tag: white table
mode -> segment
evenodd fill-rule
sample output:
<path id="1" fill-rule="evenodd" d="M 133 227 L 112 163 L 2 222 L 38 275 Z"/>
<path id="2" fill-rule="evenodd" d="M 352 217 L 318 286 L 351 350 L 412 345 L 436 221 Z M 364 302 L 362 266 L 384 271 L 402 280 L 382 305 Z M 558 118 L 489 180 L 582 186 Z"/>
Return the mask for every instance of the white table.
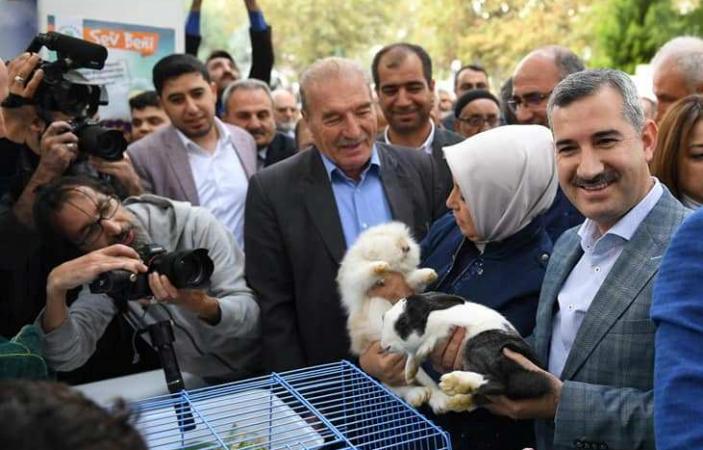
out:
<path id="1" fill-rule="evenodd" d="M 81 392 L 86 396 L 101 405 L 110 405 L 116 398 L 121 398 L 127 401 L 136 401 L 151 397 L 168 394 L 163 371 L 160 369 L 146 372 L 74 386 L 75 389 Z M 187 389 L 192 389 L 205 386 L 204 380 L 192 374 L 183 372 L 182 374 L 185 385 Z"/>

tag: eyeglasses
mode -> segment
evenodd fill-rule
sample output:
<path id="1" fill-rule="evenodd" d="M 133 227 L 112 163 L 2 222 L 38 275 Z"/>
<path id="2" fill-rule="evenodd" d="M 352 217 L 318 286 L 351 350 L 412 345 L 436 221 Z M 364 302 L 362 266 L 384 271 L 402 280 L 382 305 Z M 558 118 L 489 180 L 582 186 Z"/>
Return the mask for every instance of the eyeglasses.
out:
<path id="1" fill-rule="evenodd" d="M 116 196 L 110 196 L 95 204 L 98 214 L 98 218 L 85 228 L 85 231 L 81 240 L 74 243 L 78 247 L 83 247 L 90 246 L 96 242 L 103 232 L 102 221 L 112 219 L 119 208 L 119 202 Z"/>
<path id="2" fill-rule="evenodd" d="M 472 115 L 468 117 L 460 117 L 455 120 L 465 123 L 473 127 L 481 127 L 485 123 L 490 127 L 494 127 L 498 124 L 499 120 L 498 116 L 494 115 L 485 116 L 479 115 Z"/>
<path id="3" fill-rule="evenodd" d="M 511 111 L 515 113 L 520 105 L 524 107 L 532 107 L 541 105 L 545 99 L 548 99 L 552 91 L 546 93 L 534 92 L 528 93 L 522 96 L 514 95 L 506 102 L 511 110 Z"/>

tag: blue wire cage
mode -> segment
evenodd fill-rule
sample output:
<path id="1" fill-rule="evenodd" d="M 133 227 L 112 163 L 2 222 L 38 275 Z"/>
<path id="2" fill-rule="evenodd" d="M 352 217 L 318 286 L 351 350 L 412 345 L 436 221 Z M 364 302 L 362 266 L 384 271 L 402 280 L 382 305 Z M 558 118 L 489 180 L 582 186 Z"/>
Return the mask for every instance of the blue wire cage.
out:
<path id="1" fill-rule="evenodd" d="M 144 400 L 131 404 L 140 414 L 136 425 L 151 449 L 225 449 L 270 450 L 277 449 L 296 450 L 311 449 L 338 450 L 345 449 L 452 450 L 448 435 L 388 390 L 347 361 L 341 362 L 292 371 L 219 386 L 199 389 Z"/>

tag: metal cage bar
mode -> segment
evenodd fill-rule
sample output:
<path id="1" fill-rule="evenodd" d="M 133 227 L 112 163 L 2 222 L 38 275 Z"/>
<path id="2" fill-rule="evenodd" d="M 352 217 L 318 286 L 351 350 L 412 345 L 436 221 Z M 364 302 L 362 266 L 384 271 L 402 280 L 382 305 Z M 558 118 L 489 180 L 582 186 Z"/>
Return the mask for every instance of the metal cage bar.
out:
<path id="1" fill-rule="evenodd" d="M 140 413 L 136 424 L 151 449 L 182 449 L 271 450 L 275 449 L 296 450 L 381 450 L 452 450 L 448 435 L 387 389 L 347 361 L 341 362 L 300 369 L 218 386 L 203 388 L 144 400 L 131 404 Z M 184 425 L 187 414 L 189 425 Z"/>

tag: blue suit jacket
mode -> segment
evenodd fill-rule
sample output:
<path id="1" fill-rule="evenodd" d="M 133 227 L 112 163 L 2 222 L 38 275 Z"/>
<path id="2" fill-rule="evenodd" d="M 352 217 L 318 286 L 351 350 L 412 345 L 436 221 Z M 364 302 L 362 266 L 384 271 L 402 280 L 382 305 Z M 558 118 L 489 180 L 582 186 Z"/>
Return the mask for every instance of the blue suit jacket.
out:
<path id="1" fill-rule="evenodd" d="M 703 395 L 703 292 L 701 285 L 703 270 L 703 209 L 699 209 L 686 220 L 674 237 L 664 258 L 655 284 L 652 311 L 652 317 L 657 327 L 655 345 L 655 392 L 654 422 L 657 449 L 703 448 L 703 404 L 700 399 Z"/>
<path id="2" fill-rule="evenodd" d="M 629 241 L 594 298 L 578 332 L 562 373 L 563 387 L 554 421 L 537 421 L 536 434 L 539 449 L 595 448 L 626 449 L 654 448 L 653 409 L 654 325 L 649 318 L 653 280 L 672 235 L 688 212 L 665 188 L 663 195 Z M 538 309 L 534 337 L 535 350 L 546 366 L 548 360 L 554 314 L 558 305 L 556 298 L 564 282 L 582 254 L 579 237 L 575 228 L 564 233 L 555 245 L 542 288 Z"/>

